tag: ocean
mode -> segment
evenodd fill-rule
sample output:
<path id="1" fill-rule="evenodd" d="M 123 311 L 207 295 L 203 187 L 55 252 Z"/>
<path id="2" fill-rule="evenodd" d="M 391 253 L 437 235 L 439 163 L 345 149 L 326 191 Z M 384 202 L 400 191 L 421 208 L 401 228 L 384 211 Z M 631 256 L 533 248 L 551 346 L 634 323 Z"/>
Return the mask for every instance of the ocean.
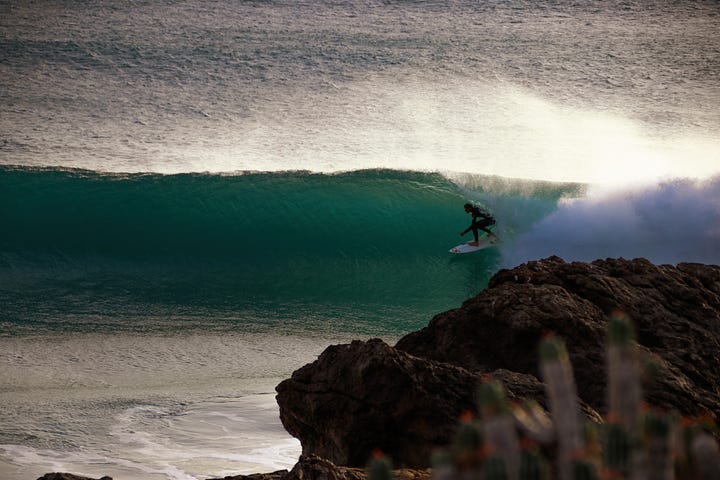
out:
<path id="1" fill-rule="evenodd" d="M 720 5 L 717 1 L 601 0 L 376 1 L 0 1 L 0 404 L 0 479 L 27 480 L 55 470 L 127 480 L 191 480 L 292 468 L 301 447 L 281 426 L 273 388 L 331 344 L 378 337 L 390 343 L 482 291 L 497 270 L 556 254 L 568 261 L 613 257 L 644 257 L 656 263 L 720 263 Z M 449 254 L 470 222 L 463 203 L 474 202 L 496 215 L 500 245 L 470 255 Z"/>

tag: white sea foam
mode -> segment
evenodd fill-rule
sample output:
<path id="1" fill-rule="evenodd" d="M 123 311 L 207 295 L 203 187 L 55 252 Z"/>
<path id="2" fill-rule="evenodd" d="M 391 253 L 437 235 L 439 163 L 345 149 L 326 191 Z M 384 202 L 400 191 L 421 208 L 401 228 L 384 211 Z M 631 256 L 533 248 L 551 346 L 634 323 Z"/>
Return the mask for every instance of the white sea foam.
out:
<path id="1" fill-rule="evenodd" d="M 50 471 L 69 471 L 98 477 L 104 475 L 127 479 L 193 480 L 215 476 L 271 471 L 293 467 L 300 450 L 299 443 L 285 432 L 280 422 L 273 388 L 295 369 L 313 360 L 328 344 L 344 341 L 340 338 L 301 337 L 263 334 L 221 335 L 194 332 L 180 335 L 86 334 L 0 338 L 0 383 L 3 387 L 0 397 L 3 408 L 0 412 L 0 477 L 4 480 L 26 480 L 30 472 L 37 477 Z"/>
<path id="2" fill-rule="evenodd" d="M 513 266 L 521 262 L 555 254 L 569 261 L 575 260 L 588 261 L 604 257 L 647 258 L 656 263 L 694 262 L 720 264 L 720 176 L 705 180 L 677 179 L 632 189 L 601 190 L 585 198 L 577 198 L 560 203 L 556 212 L 546 217 L 512 242 L 503 251 L 505 265 Z"/>
<path id="3" fill-rule="evenodd" d="M 13 444 L 0 444 L 0 476 L 5 480 L 25 480 L 29 475 L 37 477 L 51 471 L 66 471 L 98 477 L 104 475 L 132 480 L 149 479 L 194 480 L 215 476 L 246 474 L 292 468 L 300 452 L 299 442 L 288 435 L 280 423 L 273 394 L 255 394 L 221 400 L 185 395 L 182 403 L 164 398 L 153 397 L 154 404 L 102 411 L 105 422 L 96 419 L 98 431 L 87 431 L 80 435 L 71 426 L 69 430 L 73 435 L 74 448 L 32 446 Z M 82 404 L 73 404 L 78 410 L 70 411 L 70 406 L 59 403 L 53 405 L 56 413 L 65 407 L 65 424 L 72 423 L 72 416 L 98 415 L 90 400 Z M 45 435 L 61 436 L 66 434 L 63 424 L 46 425 L 47 420 L 35 419 L 38 430 L 47 429 Z"/>

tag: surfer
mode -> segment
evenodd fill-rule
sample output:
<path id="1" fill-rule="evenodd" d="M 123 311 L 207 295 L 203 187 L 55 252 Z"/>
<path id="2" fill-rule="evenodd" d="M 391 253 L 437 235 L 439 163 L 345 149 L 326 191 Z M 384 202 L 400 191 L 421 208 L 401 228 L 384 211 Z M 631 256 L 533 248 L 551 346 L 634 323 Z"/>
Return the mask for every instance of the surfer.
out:
<path id="1" fill-rule="evenodd" d="M 478 207 L 466 202 L 464 206 L 464 212 L 472 214 L 472 222 L 470 226 L 459 234 L 463 236 L 470 231 L 472 231 L 474 236 L 474 242 L 468 242 L 468 245 L 475 246 L 479 246 L 479 241 L 478 230 L 483 230 L 490 237 L 495 237 L 495 235 L 489 230 L 486 227 L 496 224 L 496 221 L 493 216 L 485 212 Z"/>

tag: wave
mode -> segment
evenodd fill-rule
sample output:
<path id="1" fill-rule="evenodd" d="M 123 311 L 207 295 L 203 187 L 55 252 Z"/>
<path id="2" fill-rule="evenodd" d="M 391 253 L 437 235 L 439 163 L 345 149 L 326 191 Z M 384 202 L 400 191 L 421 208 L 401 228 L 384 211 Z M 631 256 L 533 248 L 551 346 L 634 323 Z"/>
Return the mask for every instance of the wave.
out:
<path id="1" fill-rule="evenodd" d="M 435 313 L 453 308 L 483 289 L 496 270 L 556 254 L 568 261 L 613 257 L 645 257 L 656 263 L 700 262 L 720 264 L 720 176 L 705 180 L 676 179 L 633 189 L 600 192 L 581 184 L 513 180 L 479 175 L 389 170 L 365 170 L 332 174 L 301 172 L 240 172 L 229 174 L 122 174 L 51 168 L 0 167 L 0 222 L 5 228 L 0 240 L 0 302 L 5 306 L 0 323 L 16 333 L 24 328 L 137 329 L 237 328 L 360 333 L 401 332 L 421 327 Z M 461 240 L 457 233 L 470 223 L 461 206 L 468 200 L 483 205 L 497 216 L 502 245 L 475 254 L 456 256 L 447 251 Z"/>
<path id="2" fill-rule="evenodd" d="M 111 174 L 80 170 L 16 167 L 0 167 L 0 220 L 7 231 L 0 239 L 0 289 L 10 322 L 36 322 L 68 316 L 74 323 L 114 317 L 146 319 L 183 316 L 194 320 L 199 316 L 245 321 L 248 316 L 296 324 L 300 320 L 329 328 L 326 318 L 343 319 L 355 330 L 359 324 L 391 321 L 394 329 L 416 328 L 437 312 L 451 308 L 480 291 L 498 267 L 501 257 L 498 248 L 460 259 L 447 251 L 461 240 L 458 234 L 470 222 L 461 205 L 469 200 L 485 205 L 500 218 L 500 234 L 510 239 L 555 210 L 561 198 L 581 195 L 581 185 L 512 181 L 491 177 L 385 170 L 366 170 L 335 174 L 301 172 L 213 174 Z"/>

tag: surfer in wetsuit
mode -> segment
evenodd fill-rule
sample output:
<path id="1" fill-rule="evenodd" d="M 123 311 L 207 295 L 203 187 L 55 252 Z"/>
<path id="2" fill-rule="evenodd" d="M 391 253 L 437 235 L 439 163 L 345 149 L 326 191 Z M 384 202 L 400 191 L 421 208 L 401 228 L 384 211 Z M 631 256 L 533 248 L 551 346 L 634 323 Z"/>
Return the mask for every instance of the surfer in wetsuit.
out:
<path id="1" fill-rule="evenodd" d="M 489 237 L 495 237 L 495 235 L 489 230 L 486 227 L 496 224 L 496 222 L 493 216 L 481 210 L 480 208 L 469 203 L 464 204 L 465 212 L 472 214 L 472 222 L 470 226 L 459 234 L 463 236 L 470 231 L 472 231 L 474 236 L 474 242 L 469 242 L 468 245 L 475 246 L 479 246 L 479 241 L 478 230 L 482 230 L 487 233 Z"/>

